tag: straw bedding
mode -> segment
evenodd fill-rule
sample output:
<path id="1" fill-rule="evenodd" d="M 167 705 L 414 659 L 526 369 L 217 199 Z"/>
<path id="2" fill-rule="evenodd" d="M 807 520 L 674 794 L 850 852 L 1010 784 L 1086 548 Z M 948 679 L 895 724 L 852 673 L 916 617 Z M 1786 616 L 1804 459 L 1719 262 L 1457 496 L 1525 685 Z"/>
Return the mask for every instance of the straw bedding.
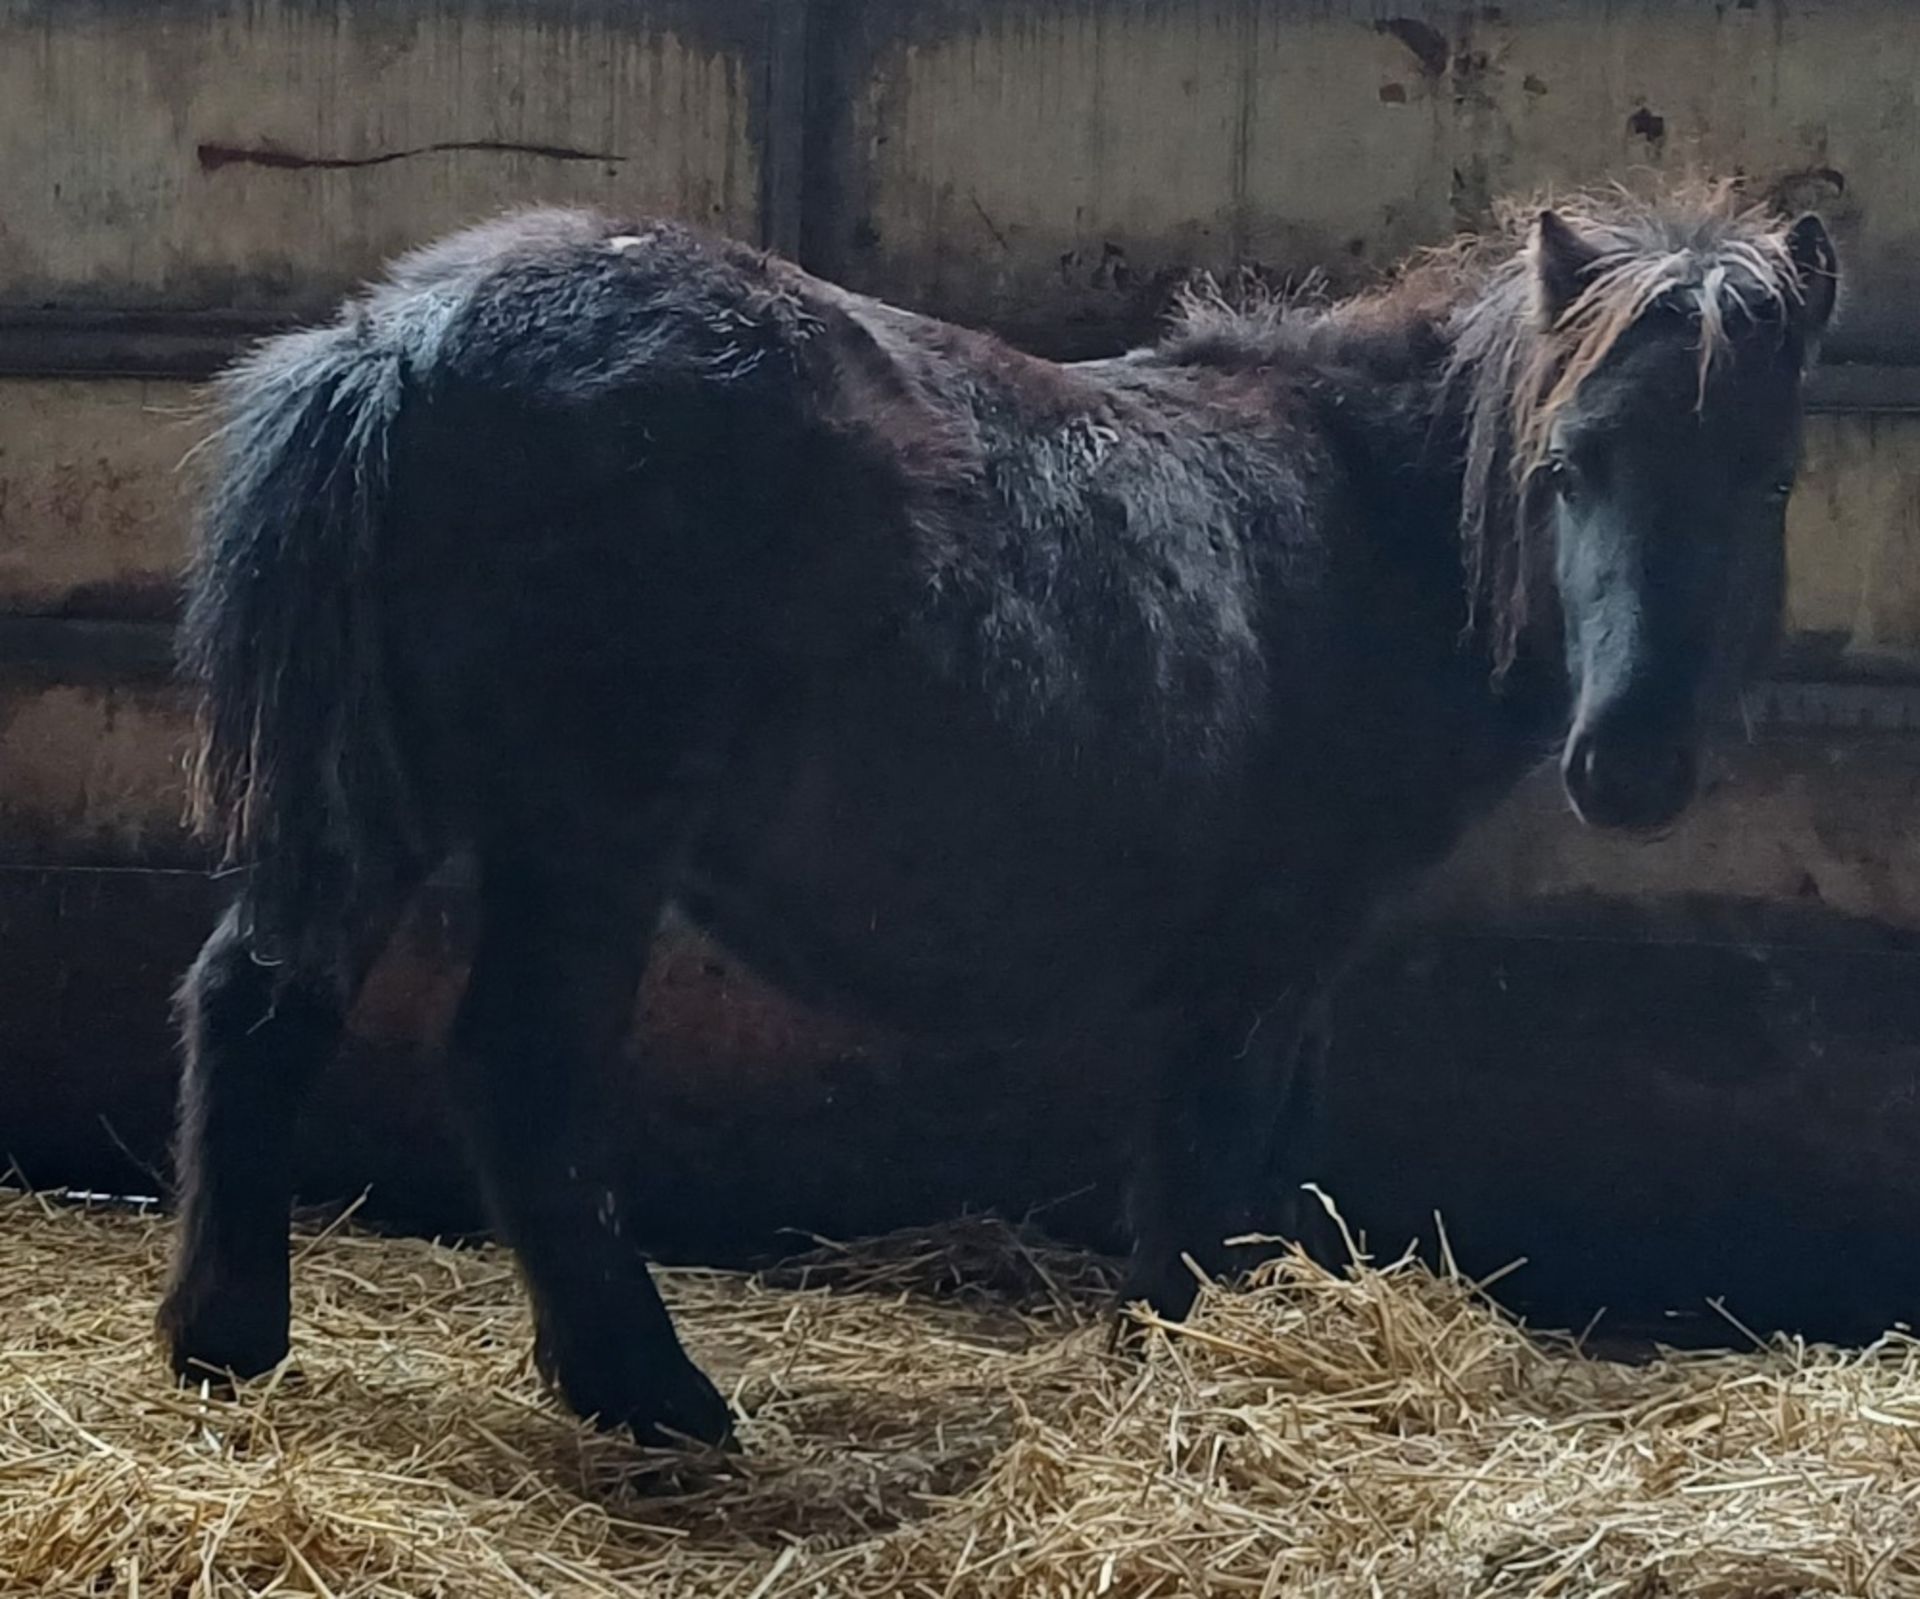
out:
<path id="1" fill-rule="evenodd" d="M 1150 1332 L 1143 1356 L 1108 1353 L 1100 1269 L 985 1224 L 825 1253 L 761 1278 L 677 1271 L 664 1280 L 690 1346 L 737 1398 L 746 1452 L 739 1460 L 654 1457 L 571 1424 L 544 1399 L 527 1367 L 522 1305 L 503 1254 L 370 1237 L 344 1227 L 299 1241 L 294 1367 L 226 1402 L 163 1383 L 148 1328 L 166 1229 L 150 1216 L 0 1196 L 0 1280 L 7 1286 L 0 1366 L 0 1595 L 726 1596 L 1407 1595 L 1920 1595 L 1920 1345 L 1902 1335 L 1850 1355 L 1795 1347 L 1616 1366 L 1525 1336 L 1456 1275 L 1404 1263 L 1337 1276 L 1293 1259 L 1236 1291 L 1210 1291 L 1186 1330 Z"/>

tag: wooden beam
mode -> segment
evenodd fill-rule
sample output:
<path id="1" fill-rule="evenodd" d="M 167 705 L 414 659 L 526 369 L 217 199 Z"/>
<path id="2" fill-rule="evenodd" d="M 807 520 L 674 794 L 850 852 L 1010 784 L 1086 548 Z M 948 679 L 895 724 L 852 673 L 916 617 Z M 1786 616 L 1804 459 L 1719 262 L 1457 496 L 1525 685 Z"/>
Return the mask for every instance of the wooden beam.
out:
<path id="1" fill-rule="evenodd" d="M 173 628 L 167 623 L 19 616 L 0 616 L 0 674 L 63 682 L 151 682 L 167 680 L 173 669 Z"/>
<path id="2" fill-rule="evenodd" d="M 50 311 L 0 307 L 0 378 L 87 378 L 132 377 L 201 381 L 213 375 L 260 339 L 324 318 L 320 309 L 306 316 L 217 311 L 126 310 Z M 799 257 L 807 175 L 807 6 L 789 1 L 774 6 L 769 27 L 763 162 L 762 243 L 789 258 Z M 1816 367 L 1809 377 L 1806 400 L 1811 411 L 1834 413 L 1920 413 L 1920 364 L 1838 362 Z M 1092 341 L 1088 350 L 1060 350 L 1062 356 L 1104 352 L 1113 339 L 1099 330 L 1081 330 L 1079 337 Z"/>
<path id="3" fill-rule="evenodd" d="M 298 324 L 295 318 L 249 313 L 186 311 L 43 311 L 0 308 L 0 377 L 75 378 L 135 377 L 199 381 L 208 378 L 258 340 Z"/>
<path id="4" fill-rule="evenodd" d="M 1920 365 L 1838 362 L 1816 367 L 1809 376 L 1806 393 L 1809 410 L 1844 413 L 1920 413 Z"/>
<path id="5" fill-rule="evenodd" d="M 807 138 L 809 87 L 809 0 L 767 0 L 766 52 L 763 111 L 760 121 L 762 182 L 760 241 L 765 248 L 793 260 L 800 257 L 807 170 Z"/>

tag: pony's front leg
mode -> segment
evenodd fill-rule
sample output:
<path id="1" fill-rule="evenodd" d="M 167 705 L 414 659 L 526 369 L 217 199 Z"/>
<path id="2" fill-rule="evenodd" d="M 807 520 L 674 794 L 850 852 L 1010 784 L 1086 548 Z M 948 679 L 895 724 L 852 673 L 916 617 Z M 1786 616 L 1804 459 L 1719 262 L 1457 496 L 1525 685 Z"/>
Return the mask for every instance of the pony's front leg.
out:
<path id="1" fill-rule="evenodd" d="M 1300 1165 L 1318 1152 L 1316 1052 L 1306 1036 L 1313 998 L 1306 992 L 1288 991 L 1266 1003 L 1218 1001 L 1196 1011 L 1157 1067 L 1156 1091 L 1146 1107 L 1130 1199 L 1135 1247 L 1121 1294 L 1122 1304 L 1143 1300 L 1161 1316 L 1177 1320 L 1189 1310 L 1199 1286 L 1187 1259 L 1212 1276 L 1255 1264 L 1260 1251 L 1229 1248 L 1229 1238 L 1300 1224 L 1305 1210 L 1286 1202 L 1313 1173 Z"/>
<path id="2" fill-rule="evenodd" d="M 392 894 L 345 917 L 338 932 L 307 937 L 286 950 L 258 946 L 252 904 L 244 897 L 222 918 L 181 986 L 178 1003 L 184 1049 L 175 1150 L 175 1246 L 170 1278 L 157 1319 L 175 1373 L 190 1380 L 257 1376 L 286 1356 L 289 1336 L 289 1224 L 292 1142 L 299 1107 L 310 1084 L 337 1049 L 352 998 L 390 932 L 408 886 L 396 882 Z"/>
<path id="3" fill-rule="evenodd" d="M 564 864 L 508 849 L 488 852 L 482 860 L 482 926 L 467 993 L 454 1030 L 453 1051 L 471 1152 L 497 1228 L 515 1250 L 534 1311 L 537 1366 L 571 1409 L 606 1426 L 628 1425 L 642 1441 L 668 1442 L 677 1436 L 718 1445 L 731 1437 L 731 1415 L 725 1400 L 685 1354 L 636 1244 L 622 1235 L 615 1164 L 590 1101 L 591 1066 L 610 1059 L 626 1035 L 660 904 L 656 882 L 644 871 L 626 871 L 603 852 L 584 846 Z"/>

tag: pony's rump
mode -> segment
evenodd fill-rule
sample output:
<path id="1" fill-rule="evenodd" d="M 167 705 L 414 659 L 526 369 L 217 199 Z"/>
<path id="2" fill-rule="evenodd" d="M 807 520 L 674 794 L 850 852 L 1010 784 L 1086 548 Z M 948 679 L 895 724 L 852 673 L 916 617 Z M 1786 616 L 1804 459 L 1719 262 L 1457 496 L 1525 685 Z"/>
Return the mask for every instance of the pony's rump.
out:
<path id="1" fill-rule="evenodd" d="M 526 417 L 616 416 L 653 457 L 717 423 L 734 444 L 816 426 L 844 458 L 861 447 L 832 391 L 900 384 L 892 365 L 824 288 L 763 255 L 670 224 L 628 229 L 587 212 L 534 212 L 473 228 L 399 261 L 383 283 L 352 302 L 331 326 L 270 340 L 221 379 L 213 475 L 189 572 L 180 656 L 199 703 L 190 779 L 193 818 L 232 867 L 250 873 L 249 905 L 263 933 L 288 932 L 337 919 L 365 871 L 393 853 L 426 846 L 394 720 L 379 576 L 404 491 L 412 443 L 483 405 Z M 914 407 L 903 387 L 893 412 Z"/>

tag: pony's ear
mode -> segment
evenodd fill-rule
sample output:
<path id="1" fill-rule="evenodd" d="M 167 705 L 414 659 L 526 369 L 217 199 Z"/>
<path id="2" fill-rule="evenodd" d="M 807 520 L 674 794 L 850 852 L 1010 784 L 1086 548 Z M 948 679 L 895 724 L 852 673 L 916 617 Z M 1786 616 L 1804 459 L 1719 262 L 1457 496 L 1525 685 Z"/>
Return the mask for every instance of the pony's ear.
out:
<path id="1" fill-rule="evenodd" d="M 1537 214 L 1529 239 L 1528 254 L 1534 289 L 1534 315 L 1541 331 L 1550 331 L 1584 290 L 1600 253 L 1556 212 L 1548 208 Z"/>
<path id="2" fill-rule="evenodd" d="M 1799 291 L 1797 318 L 1809 336 L 1816 337 L 1823 331 L 1833 312 L 1837 298 L 1838 268 L 1837 256 L 1827 231 L 1817 215 L 1807 213 L 1794 223 L 1787 236 L 1788 252 L 1797 276 Z"/>

